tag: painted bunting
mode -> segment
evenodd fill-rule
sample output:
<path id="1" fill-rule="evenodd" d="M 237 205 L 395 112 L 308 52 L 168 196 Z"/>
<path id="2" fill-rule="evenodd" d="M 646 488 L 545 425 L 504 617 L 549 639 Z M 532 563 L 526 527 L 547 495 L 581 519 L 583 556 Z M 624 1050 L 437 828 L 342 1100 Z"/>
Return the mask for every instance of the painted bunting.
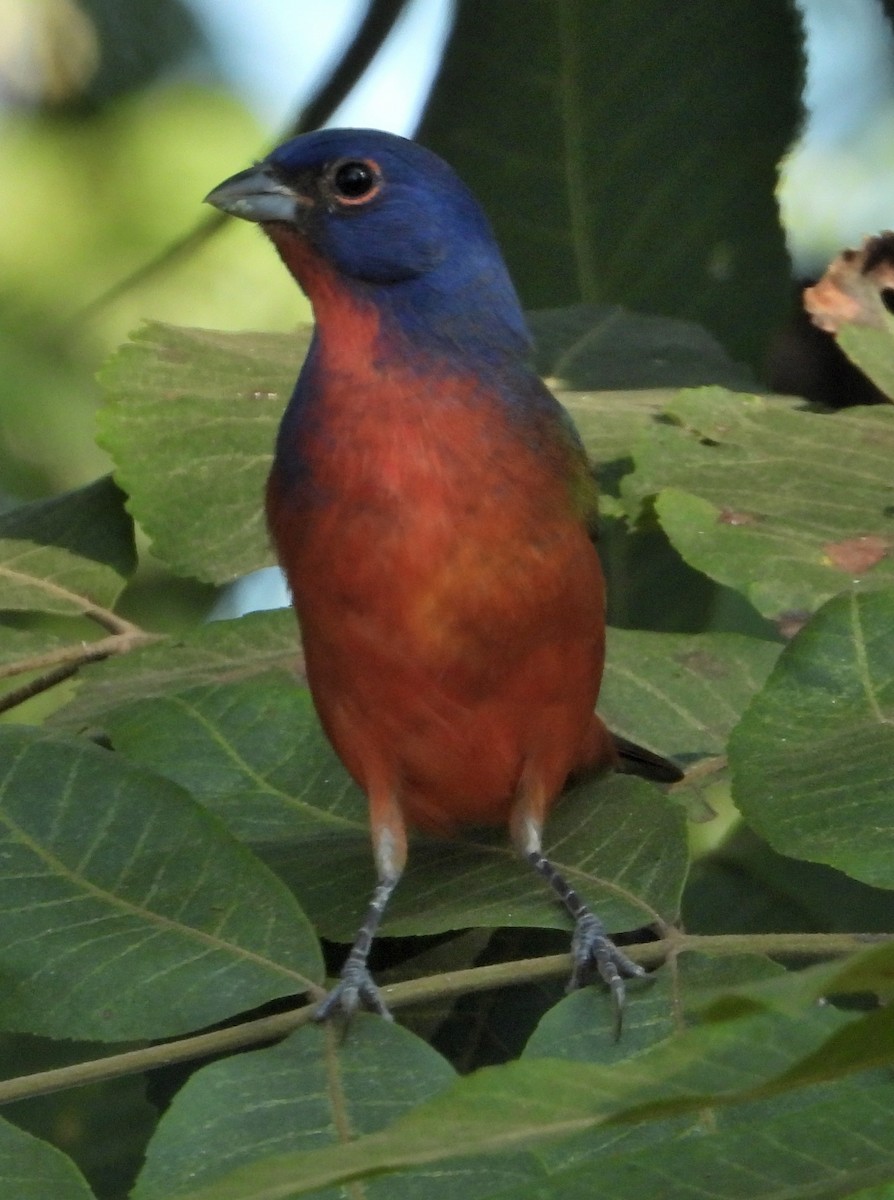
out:
<path id="1" fill-rule="evenodd" d="M 574 921 L 571 988 L 598 974 L 611 989 L 619 1021 L 627 978 L 644 971 L 612 943 L 601 922 L 542 852 L 542 826 L 570 775 L 618 765 L 617 744 L 594 711 L 604 667 L 604 584 L 599 560 L 587 530 L 595 510 L 595 489 L 586 455 L 571 420 L 528 364 L 529 336 L 517 297 L 491 229 L 475 198 L 445 162 L 418 144 L 380 131 L 332 129 L 297 137 L 211 191 L 206 201 L 229 214 L 260 224 L 313 306 L 316 332 L 279 430 L 267 492 L 267 519 L 300 624 L 309 686 L 324 729 L 345 766 L 367 795 L 378 885 L 338 983 L 316 1011 L 320 1019 L 365 1008 L 390 1015 L 367 966 L 370 945 L 406 862 L 408 826 L 445 835 L 464 825 L 508 825 L 519 852 L 548 882 Z M 657 764 L 649 753 L 625 744 L 623 754 Z"/>

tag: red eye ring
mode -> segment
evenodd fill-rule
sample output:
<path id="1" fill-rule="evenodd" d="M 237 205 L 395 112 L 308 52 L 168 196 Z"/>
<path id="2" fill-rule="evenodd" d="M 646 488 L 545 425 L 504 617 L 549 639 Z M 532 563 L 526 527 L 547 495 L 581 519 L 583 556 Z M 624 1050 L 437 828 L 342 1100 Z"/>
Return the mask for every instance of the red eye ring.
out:
<path id="1" fill-rule="evenodd" d="M 338 205 L 347 207 L 365 205 L 378 194 L 382 185 L 382 175 L 378 164 L 373 159 L 342 159 L 332 164 L 327 173 L 327 182 L 332 198 Z"/>

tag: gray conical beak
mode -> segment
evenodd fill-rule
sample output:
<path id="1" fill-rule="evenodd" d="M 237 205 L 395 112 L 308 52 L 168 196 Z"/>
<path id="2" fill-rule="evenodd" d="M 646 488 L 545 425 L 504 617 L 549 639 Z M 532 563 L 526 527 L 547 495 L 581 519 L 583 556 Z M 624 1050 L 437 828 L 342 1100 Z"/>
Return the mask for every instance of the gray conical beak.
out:
<path id="1" fill-rule="evenodd" d="M 295 192 L 275 177 L 266 166 L 261 165 L 243 171 L 230 177 L 210 192 L 205 198 L 205 202 L 228 214 L 249 221 L 261 223 L 272 221 L 294 222 L 299 213 L 309 205 L 309 200 Z"/>

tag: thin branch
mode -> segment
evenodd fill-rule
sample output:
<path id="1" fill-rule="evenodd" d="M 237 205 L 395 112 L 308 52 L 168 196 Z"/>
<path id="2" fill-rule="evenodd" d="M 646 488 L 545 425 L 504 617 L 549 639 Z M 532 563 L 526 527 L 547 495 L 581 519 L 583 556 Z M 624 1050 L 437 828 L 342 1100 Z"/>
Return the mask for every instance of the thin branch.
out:
<path id="1" fill-rule="evenodd" d="M 322 126 L 331 116 L 355 86 L 374 58 L 408 5 L 409 0 L 371 0 L 366 14 L 342 57 L 330 76 L 303 107 L 281 135 L 274 140 L 273 146 L 289 138 Z M 202 217 L 192 229 L 170 244 L 156 256 L 96 297 L 74 315 L 70 324 L 77 325 L 90 319 L 129 291 L 189 257 L 220 230 L 230 219 L 219 211 Z"/>
<path id="2" fill-rule="evenodd" d="M 211 1032 L 0 1082 L 0 1104 L 99 1082 L 165 1066 L 229 1052 L 283 1037 L 313 1019 L 314 1004 L 307 1004 L 292 1010 Z M 717 956 L 747 953 L 780 956 L 838 957 L 853 953 L 869 945 L 894 941 L 894 934 L 826 934 L 688 935 L 676 932 L 664 940 L 623 947 L 627 955 L 643 965 L 658 965 L 670 955 L 691 951 Z M 448 972 L 382 987 L 382 994 L 392 1009 L 459 997 L 500 987 L 536 982 L 566 975 L 570 962 L 569 955 L 555 955 Z"/>
<path id="3" fill-rule="evenodd" d="M 128 622 L 121 621 L 122 631 L 93 642 L 80 642 L 0 667 L 0 680 L 35 671 L 45 671 L 45 673 L 0 697 L 0 714 L 8 711 L 75 675 L 82 666 L 164 640 L 166 635 L 147 632 Z"/>
<path id="4" fill-rule="evenodd" d="M 10 711 L 20 705 L 70 678 L 76 674 L 80 664 L 73 664 L 56 668 L 48 673 L 6 693 L 0 699 L 0 714 Z"/>
<path id="5" fill-rule="evenodd" d="M 165 639 L 166 635 L 147 632 L 135 626 L 92 642 L 79 641 L 62 647 L 0 666 L 0 680 L 32 672 L 70 665 L 77 667 L 93 661 L 98 661 L 116 654 L 126 653 L 141 646 Z"/>

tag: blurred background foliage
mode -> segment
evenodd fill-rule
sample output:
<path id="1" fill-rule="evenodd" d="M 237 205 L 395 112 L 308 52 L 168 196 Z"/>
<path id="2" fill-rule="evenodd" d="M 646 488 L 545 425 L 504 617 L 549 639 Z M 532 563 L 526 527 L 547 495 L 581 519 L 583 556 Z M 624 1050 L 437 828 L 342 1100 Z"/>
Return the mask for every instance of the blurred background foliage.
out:
<path id="1" fill-rule="evenodd" d="M 327 75 L 368 10 L 363 0 L 341 0 L 325 6 L 270 0 L 248 7 L 224 0 L 0 0 L 0 193 L 4 220 L 0 256 L 0 496 L 6 504 L 71 488 L 108 469 L 93 440 L 94 372 L 106 354 L 145 318 L 216 328 L 289 329 L 309 315 L 300 297 L 254 229 L 233 221 L 189 254 L 98 308 L 92 303 L 195 226 L 207 187 L 263 152 L 291 122 Z M 775 158 L 797 135 L 802 17 L 809 33 L 805 100 L 812 114 L 807 138 L 786 166 L 781 202 L 796 273 L 813 274 L 840 245 L 886 223 L 881 202 L 894 162 L 890 149 L 894 68 L 890 27 L 878 0 L 803 0 L 799 9 L 778 0 L 750 27 L 746 4 L 717 15 L 732 36 L 706 26 L 712 8 L 692 0 L 680 8 L 672 31 L 656 5 L 526 3 L 521 21 L 509 21 L 500 0 L 483 8 L 442 0 L 378 3 L 382 19 L 398 28 L 334 123 L 364 123 L 411 133 L 448 30 L 455 32 L 422 134 L 479 186 L 494 138 L 506 153 L 483 197 L 496 222 L 528 307 L 568 302 L 561 282 L 545 284 L 537 250 L 553 256 L 555 281 L 575 271 L 530 219 L 540 205 L 559 228 L 568 221 L 546 176 L 542 195 L 520 195 L 511 185 L 526 168 L 517 139 L 551 137 L 548 97 L 559 41 L 536 35 L 553 20 L 588 51 L 579 76 L 594 104 L 587 135 L 610 147 L 618 127 L 647 131 L 625 145 L 643 169 L 657 144 L 666 145 L 665 177 L 686 157 L 673 144 L 678 103 L 701 103 L 703 135 L 731 148 L 721 122 L 745 118 L 762 137 L 768 129 L 762 110 L 748 108 L 734 62 L 763 62 L 776 121 Z M 615 246 L 632 230 L 597 298 L 687 316 L 669 277 L 663 286 L 636 265 L 638 227 L 651 213 L 669 245 L 686 245 L 677 223 L 679 189 L 662 209 L 646 172 L 623 191 L 599 189 L 598 164 L 582 182 L 607 209 L 607 235 Z M 742 304 L 763 303 L 769 325 L 786 319 L 778 270 L 772 299 L 735 283 Z M 691 93 L 687 55 L 710 61 L 701 96 Z M 761 368 L 759 345 L 747 339 L 726 347 Z M 612 65 L 624 40 L 638 50 L 619 71 Z M 734 341 L 730 319 L 719 316 L 714 331 Z M 504 74 L 509 61 L 523 62 L 527 76 Z M 682 147 L 695 135 L 686 123 L 677 130 Z M 739 154 L 750 139 L 743 132 L 732 148 Z M 595 299 L 597 289 L 584 283 L 582 299 Z M 657 41 L 642 35 L 659 25 Z"/>

